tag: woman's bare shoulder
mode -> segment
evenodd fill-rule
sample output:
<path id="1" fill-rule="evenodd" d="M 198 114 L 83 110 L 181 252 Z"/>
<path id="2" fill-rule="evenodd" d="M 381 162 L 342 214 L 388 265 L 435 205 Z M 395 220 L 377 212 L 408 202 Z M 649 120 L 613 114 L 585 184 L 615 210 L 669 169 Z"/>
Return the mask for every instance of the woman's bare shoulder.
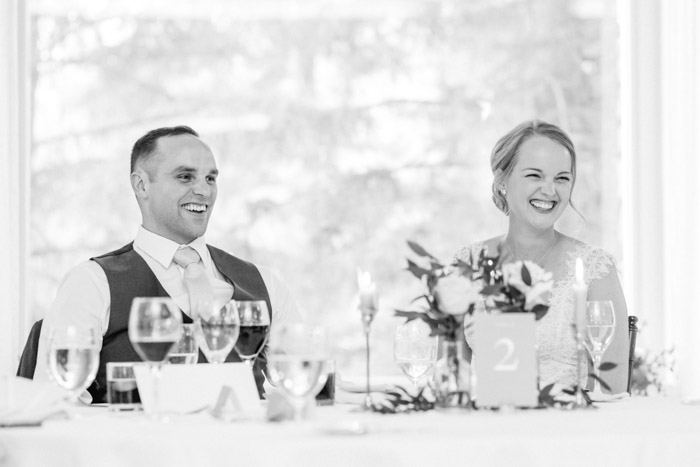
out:
<path id="1" fill-rule="evenodd" d="M 488 253 L 493 255 L 497 253 L 503 240 L 503 236 L 497 236 L 485 240 L 469 243 L 458 250 L 454 256 L 455 259 L 468 260 L 473 255 L 478 255 L 484 248 Z"/>

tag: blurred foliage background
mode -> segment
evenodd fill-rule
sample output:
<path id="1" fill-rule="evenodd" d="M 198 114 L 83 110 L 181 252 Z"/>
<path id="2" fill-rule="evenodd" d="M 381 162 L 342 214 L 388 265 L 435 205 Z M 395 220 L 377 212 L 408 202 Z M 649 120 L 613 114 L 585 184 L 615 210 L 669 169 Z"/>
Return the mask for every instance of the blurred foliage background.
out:
<path id="1" fill-rule="evenodd" d="M 567 212 L 560 227 L 566 233 L 604 247 L 619 257 L 617 111 L 618 96 L 615 3 L 601 0 L 356 1 L 350 2 L 272 0 L 231 4 L 217 0 L 153 2 L 147 8 L 135 2 L 48 1 L 34 0 L 33 113 L 31 264 L 35 318 L 43 317 L 64 274 L 78 262 L 131 241 L 141 219 L 128 182 L 130 148 L 140 135 L 159 126 L 185 124 L 194 127 L 214 150 L 220 170 L 219 195 L 206 240 L 243 258 L 272 267 L 288 283 L 306 317 L 327 323 L 334 334 L 339 370 L 353 376 L 362 370 L 363 341 L 359 316 L 354 309 L 357 266 L 371 271 L 381 291 L 381 311 L 372 330 L 373 370 L 382 374 L 395 374 L 392 355 L 393 308 L 406 308 L 422 287 L 404 271 L 407 239 L 413 239 L 447 261 L 461 245 L 504 232 L 507 219 L 491 204 L 489 154 L 496 139 L 521 121 L 538 118 L 561 125 L 574 138 L 579 154 L 579 175 L 573 198 L 585 219 Z"/>

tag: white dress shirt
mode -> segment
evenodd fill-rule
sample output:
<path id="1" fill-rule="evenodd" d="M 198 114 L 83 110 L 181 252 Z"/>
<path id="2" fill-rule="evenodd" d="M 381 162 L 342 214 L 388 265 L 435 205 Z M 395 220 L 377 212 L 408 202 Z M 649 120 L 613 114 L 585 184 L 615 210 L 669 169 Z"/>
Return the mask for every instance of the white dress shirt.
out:
<path id="1" fill-rule="evenodd" d="M 48 361 L 48 337 L 50 330 L 58 323 L 64 324 L 89 325 L 95 329 L 100 349 L 102 344 L 102 338 L 108 329 L 110 314 L 110 293 L 108 281 L 104 270 L 94 261 L 88 260 L 75 267 L 64 277 L 51 308 L 47 312 L 43 323 L 34 378 L 38 380 L 49 380 L 47 365 Z M 190 307 L 188 293 L 182 277 L 184 269 L 172 262 L 175 252 L 183 246 L 140 227 L 134 241 L 134 249 L 145 261 L 170 297 L 174 300 L 183 312 L 189 316 Z M 294 300 L 285 284 L 268 269 L 257 265 L 268 292 L 272 308 L 272 326 L 301 320 L 301 316 Z M 225 281 L 224 277 L 214 265 L 203 237 L 199 237 L 188 245 L 199 253 L 208 277 L 213 287 L 216 300 L 223 303 L 233 296 L 233 286 Z"/>

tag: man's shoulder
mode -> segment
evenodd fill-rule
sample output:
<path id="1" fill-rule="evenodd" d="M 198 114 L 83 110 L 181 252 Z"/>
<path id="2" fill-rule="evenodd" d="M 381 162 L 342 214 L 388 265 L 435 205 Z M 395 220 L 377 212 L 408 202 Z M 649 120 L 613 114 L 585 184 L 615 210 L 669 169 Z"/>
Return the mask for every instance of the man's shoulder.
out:
<path id="1" fill-rule="evenodd" d="M 134 251 L 133 246 L 133 242 L 128 243 L 128 244 L 121 247 L 117 249 L 101 255 L 90 258 L 90 259 L 95 261 L 108 258 L 117 257 Z"/>
<path id="2" fill-rule="evenodd" d="M 101 255 L 90 258 L 90 262 L 98 264 L 106 272 L 128 274 L 132 274 L 137 269 L 149 269 L 148 265 L 133 247 L 133 242 L 132 242 L 120 248 Z"/>

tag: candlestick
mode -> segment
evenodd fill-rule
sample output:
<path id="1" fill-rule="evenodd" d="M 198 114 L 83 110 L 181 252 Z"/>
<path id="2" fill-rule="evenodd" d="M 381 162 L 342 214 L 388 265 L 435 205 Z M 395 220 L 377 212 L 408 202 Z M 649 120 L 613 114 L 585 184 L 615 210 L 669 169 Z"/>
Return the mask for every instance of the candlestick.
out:
<path id="1" fill-rule="evenodd" d="M 588 408 L 583 392 L 583 388 L 586 384 L 587 378 L 584 371 L 583 361 L 585 357 L 585 350 L 583 341 L 586 324 L 586 310 L 587 288 L 584 278 L 584 269 L 582 260 L 580 257 L 576 259 L 575 268 L 575 279 L 572 286 L 574 297 L 574 323 L 577 352 L 577 381 L 574 408 Z"/>
<path id="2" fill-rule="evenodd" d="M 358 269 L 357 277 L 359 293 L 359 302 L 358 307 L 361 313 L 365 336 L 366 348 L 366 390 L 365 399 L 362 410 L 371 410 L 373 405 L 371 397 L 370 386 L 370 327 L 374 317 L 378 309 L 378 300 L 377 296 L 376 285 L 372 280 L 369 272 L 363 271 Z"/>
<path id="3" fill-rule="evenodd" d="M 575 268 L 575 280 L 572 287 L 574 295 L 575 315 L 576 324 L 577 328 L 582 330 L 585 328 L 586 318 L 587 287 L 584 280 L 584 269 L 582 260 L 580 257 L 576 259 Z"/>
<path id="4" fill-rule="evenodd" d="M 376 285 L 372 280 L 371 275 L 366 271 L 358 270 L 357 278 L 359 293 L 359 309 L 362 314 L 363 322 L 367 325 L 369 325 L 373 319 L 378 309 L 378 302 Z"/>

